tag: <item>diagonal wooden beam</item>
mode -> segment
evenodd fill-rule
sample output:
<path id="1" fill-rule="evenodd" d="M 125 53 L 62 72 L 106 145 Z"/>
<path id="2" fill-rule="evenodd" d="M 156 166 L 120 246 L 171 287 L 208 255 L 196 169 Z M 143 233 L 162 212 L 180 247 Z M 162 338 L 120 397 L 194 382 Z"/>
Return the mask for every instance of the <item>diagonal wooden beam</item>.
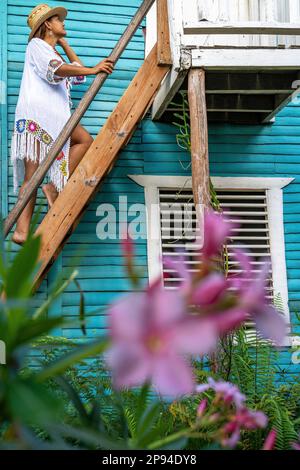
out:
<path id="1" fill-rule="evenodd" d="M 104 83 L 109 74 L 103 72 L 98 74 L 81 100 L 78 106 L 67 122 L 65 126 L 54 143 L 46 157 L 35 172 L 16 204 L 6 219 L 4 225 L 4 236 L 6 237 L 31 198 L 33 193 L 41 183 L 52 164 L 84 114 Z M 137 30 L 140 24 L 152 6 L 155 0 L 144 0 L 111 53 L 110 58 L 115 64 L 126 48 L 131 39 Z"/>
<path id="2" fill-rule="evenodd" d="M 41 235 L 42 241 L 41 245 L 40 258 L 41 265 L 35 280 L 34 289 L 37 287 L 47 269 L 48 264 L 57 256 L 66 240 L 72 231 L 72 227 L 77 225 L 89 201 L 97 190 L 103 179 L 115 161 L 119 152 L 137 124 L 141 119 L 151 104 L 154 96 L 163 78 L 169 70 L 170 66 L 157 66 L 157 45 L 155 45 L 115 108 L 89 149 L 70 178 L 62 191 L 36 231 L 36 235 Z"/>

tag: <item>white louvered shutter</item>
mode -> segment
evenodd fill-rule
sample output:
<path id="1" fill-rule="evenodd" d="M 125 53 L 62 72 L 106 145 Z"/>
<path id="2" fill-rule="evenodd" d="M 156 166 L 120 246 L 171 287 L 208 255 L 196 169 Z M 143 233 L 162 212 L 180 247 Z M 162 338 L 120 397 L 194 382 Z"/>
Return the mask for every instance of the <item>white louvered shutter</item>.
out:
<path id="1" fill-rule="evenodd" d="M 229 190 L 216 190 L 224 215 L 240 226 L 232 231 L 232 236 L 227 243 L 229 258 L 229 274 L 238 276 L 241 271 L 238 263 L 232 254 L 233 247 L 246 250 L 250 256 L 252 269 L 251 277 L 257 276 L 263 265 L 263 261 L 267 256 L 270 260 L 270 240 L 268 222 L 266 190 Z M 179 255 L 177 249 L 183 250 L 186 255 L 186 263 L 190 272 L 195 271 L 199 252 L 192 249 L 192 244 L 195 239 L 190 236 L 195 234 L 196 216 L 193 200 L 192 189 L 160 189 L 161 236 L 162 242 L 162 254 L 167 255 L 176 260 Z M 163 265 L 164 282 L 165 288 L 176 289 L 180 280 L 175 271 L 168 269 Z M 266 293 L 271 303 L 273 299 L 273 292 L 272 269 L 271 269 Z"/>

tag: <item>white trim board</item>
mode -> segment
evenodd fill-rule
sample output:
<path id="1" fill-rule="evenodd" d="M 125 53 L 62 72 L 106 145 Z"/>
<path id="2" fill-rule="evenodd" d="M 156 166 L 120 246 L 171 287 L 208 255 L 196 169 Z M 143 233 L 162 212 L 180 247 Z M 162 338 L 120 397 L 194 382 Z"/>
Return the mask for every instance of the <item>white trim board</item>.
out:
<path id="1" fill-rule="evenodd" d="M 283 188 L 292 182 L 295 178 L 265 177 L 267 178 L 255 177 L 211 177 L 213 185 L 218 189 L 262 189 L 266 190 L 267 207 L 270 238 L 270 248 L 272 265 L 273 279 L 274 295 L 280 293 L 283 305 L 284 315 L 289 326 L 290 324 L 290 314 L 288 304 L 288 290 L 286 268 L 283 214 Z M 152 281 L 162 274 L 162 267 L 160 262 L 161 256 L 161 245 L 160 219 L 159 206 L 159 188 L 182 189 L 192 189 L 192 178 L 188 176 L 137 175 L 127 175 L 134 181 L 145 188 L 145 202 L 147 210 L 147 235 L 148 267 L 149 281 Z M 291 338 L 287 336 L 285 345 L 290 346 L 291 342 Z M 151 232 L 152 236 L 148 236 Z M 288 331 L 290 334 L 290 327 Z"/>

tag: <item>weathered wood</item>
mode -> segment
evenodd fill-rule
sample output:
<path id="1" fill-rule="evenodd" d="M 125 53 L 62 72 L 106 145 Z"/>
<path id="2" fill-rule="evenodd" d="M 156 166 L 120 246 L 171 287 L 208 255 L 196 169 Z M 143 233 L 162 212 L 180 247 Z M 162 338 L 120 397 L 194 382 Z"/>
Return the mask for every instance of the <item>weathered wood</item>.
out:
<path id="1" fill-rule="evenodd" d="M 191 149 L 192 173 L 192 183 L 194 199 L 194 203 L 196 208 L 196 213 L 199 221 L 201 220 L 201 216 L 204 207 L 208 207 L 210 203 L 209 165 L 208 150 L 208 129 L 205 90 L 205 71 L 202 69 L 193 69 L 189 71 L 188 80 L 188 97 L 190 113 Z"/>
<path id="2" fill-rule="evenodd" d="M 300 24 L 268 22 L 223 22 L 217 23 L 205 21 L 201 22 L 196 21 L 192 22 L 188 22 L 184 23 L 184 34 L 189 34 L 193 35 L 202 34 L 246 34 L 279 35 L 300 35 Z"/>
<path id="3" fill-rule="evenodd" d="M 31 198 L 34 192 L 41 183 L 49 169 L 64 145 L 81 119 L 98 92 L 104 83 L 109 74 L 102 72 L 97 75 L 88 90 L 83 97 L 78 106 L 67 122 L 65 126 L 54 143 L 46 158 L 41 163 L 36 171 L 16 204 L 6 219 L 4 226 L 4 236 L 6 237 Z M 115 64 L 120 57 L 138 28 L 141 22 L 151 7 L 155 0 L 144 0 L 142 4 L 131 21 L 110 55 L 110 58 Z"/>
<path id="4" fill-rule="evenodd" d="M 172 65 L 172 59 L 170 43 L 169 17 L 168 12 L 168 0 L 157 0 L 157 43 L 158 61 L 158 65 Z"/>
<path id="5" fill-rule="evenodd" d="M 116 159 L 118 154 L 134 128 L 149 107 L 160 84 L 170 67 L 157 65 L 157 46 L 155 46 L 139 70 L 121 99 L 76 169 L 37 230 L 35 235 L 41 235 L 42 239 L 40 257 L 41 265 L 35 280 L 35 287 L 39 283 L 54 255 L 57 256 L 62 244 L 70 234 L 75 222 L 78 223 L 80 214 L 98 188 L 103 179 Z"/>

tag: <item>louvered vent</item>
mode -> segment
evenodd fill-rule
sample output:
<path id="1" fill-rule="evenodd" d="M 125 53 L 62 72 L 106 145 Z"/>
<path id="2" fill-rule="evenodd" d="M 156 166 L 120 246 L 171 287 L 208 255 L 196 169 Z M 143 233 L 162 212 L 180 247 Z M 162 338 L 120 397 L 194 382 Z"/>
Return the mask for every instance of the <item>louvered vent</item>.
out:
<path id="1" fill-rule="evenodd" d="M 234 229 L 228 243 L 229 274 L 238 276 L 241 268 L 232 254 L 233 247 L 244 249 L 250 254 L 252 270 L 251 277 L 257 276 L 263 265 L 263 259 L 270 258 L 270 243 L 266 195 L 266 190 L 224 190 L 216 190 L 224 215 L 239 225 Z M 186 261 L 188 268 L 191 272 L 195 271 L 198 256 L 198 252 L 191 247 L 195 239 L 196 217 L 195 208 L 193 202 L 192 190 L 160 189 L 161 230 L 162 242 L 162 254 L 170 256 L 176 260 L 180 254 L 176 250 L 183 250 L 186 255 Z M 169 289 L 176 289 L 180 280 L 176 272 L 163 266 L 164 282 L 165 287 Z M 273 298 L 273 288 L 272 273 L 270 270 L 270 276 L 266 294 L 271 302 Z"/>

